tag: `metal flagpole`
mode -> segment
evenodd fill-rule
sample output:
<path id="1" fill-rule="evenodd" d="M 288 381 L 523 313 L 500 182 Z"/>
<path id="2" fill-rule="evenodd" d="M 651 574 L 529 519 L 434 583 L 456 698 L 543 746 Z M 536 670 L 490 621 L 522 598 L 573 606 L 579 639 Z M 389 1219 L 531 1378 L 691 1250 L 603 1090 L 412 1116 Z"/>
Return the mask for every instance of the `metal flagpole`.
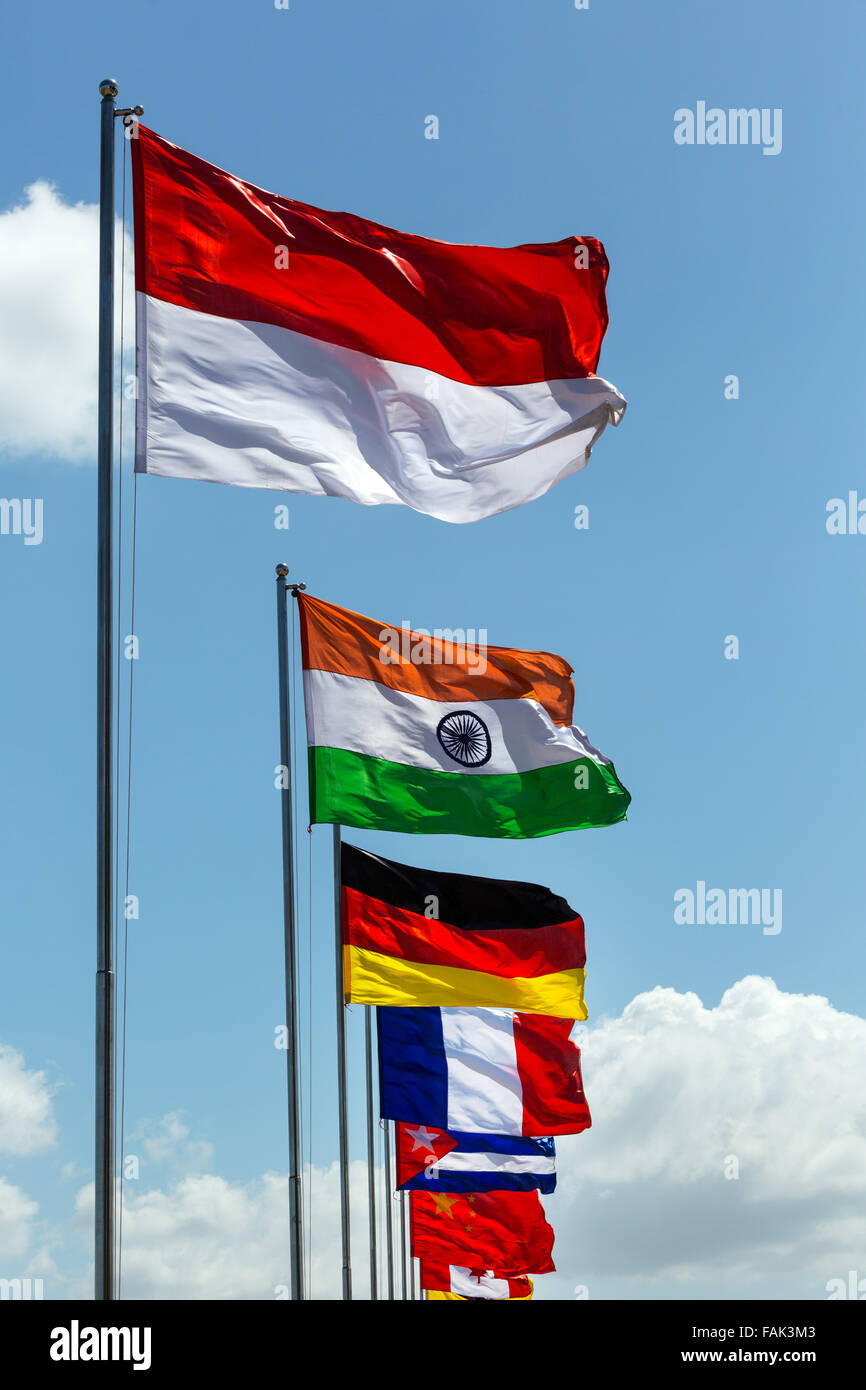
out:
<path id="1" fill-rule="evenodd" d="M 378 1263 L 376 1211 L 375 1120 L 373 1067 L 373 1049 L 372 1006 L 368 1006 L 365 1011 L 365 1041 L 366 1065 L 368 1201 L 370 1242 L 370 1300 L 378 1300 Z"/>
<path id="2" fill-rule="evenodd" d="M 95 1058 L 95 1300 L 113 1301 L 115 1294 L 114 1206 L 115 1202 L 115 1103 L 113 911 L 112 678 L 113 643 L 112 506 L 114 304 L 114 133 L 116 82 L 108 78 L 100 83 L 101 107 L 99 253 L 98 436 L 97 599 L 97 943 Z"/>
<path id="3" fill-rule="evenodd" d="M 116 1084 L 113 866 L 112 709 L 113 667 L 113 406 L 115 185 L 114 118 L 143 114 L 143 107 L 116 109 L 118 85 L 112 78 L 100 81 L 99 327 L 98 340 L 97 491 L 97 690 L 96 702 L 97 784 L 97 955 L 95 1001 L 95 1300 L 112 1302 L 116 1295 L 115 1268 L 115 1203 L 116 1199 L 115 1104 Z"/>
<path id="4" fill-rule="evenodd" d="M 347 1082 L 342 924 L 341 859 L 341 826 L 333 825 L 333 860 L 334 884 L 336 1005 L 337 1009 L 337 1049 L 340 1187 L 342 1266 L 342 1300 L 352 1300 L 349 1174 Z"/>
<path id="5" fill-rule="evenodd" d="M 390 1138 L 390 1121 L 386 1119 L 383 1123 L 384 1127 L 384 1165 L 385 1195 L 385 1216 L 387 1255 L 387 1278 L 388 1300 L 394 1300 L 394 1271 L 393 1248 L 392 1212 L 393 1204 L 393 1189 L 391 1171 Z"/>
<path id="6" fill-rule="evenodd" d="M 399 1194 L 400 1208 L 400 1265 L 401 1287 L 401 1300 L 408 1300 L 407 1261 L 406 1224 L 406 1193 L 402 1190 Z"/>
<path id="7" fill-rule="evenodd" d="M 289 1216 L 291 1297 L 294 1301 L 304 1299 L 303 1218 L 301 1183 L 300 1123 L 297 1006 L 297 957 L 295 943 L 294 903 L 294 837 L 293 833 L 289 704 L 289 649 L 287 607 L 287 592 L 291 586 L 293 593 L 304 585 L 287 586 L 288 566 L 277 564 L 276 576 L 280 743 L 284 945 L 287 1037 L 286 1044 L 288 1102 Z"/>

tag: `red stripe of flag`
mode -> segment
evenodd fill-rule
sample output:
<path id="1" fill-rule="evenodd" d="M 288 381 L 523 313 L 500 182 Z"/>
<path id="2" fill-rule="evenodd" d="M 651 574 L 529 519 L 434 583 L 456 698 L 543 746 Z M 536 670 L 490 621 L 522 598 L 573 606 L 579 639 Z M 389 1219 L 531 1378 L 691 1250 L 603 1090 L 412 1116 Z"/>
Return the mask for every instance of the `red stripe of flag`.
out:
<path id="1" fill-rule="evenodd" d="M 483 930 L 465 930 L 383 902 L 343 885 L 344 941 L 348 944 L 389 956 L 422 964 L 472 969 L 508 978 L 536 978 L 556 972 L 585 967 L 584 926 L 581 917 L 556 925 L 526 929 L 510 928 Z"/>
<path id="2" fill-rule="evenodd" d="M 591 1116 L 583 1087 L 580 1064 L 580 1050 L 570 1039 L 574 1021 L 541 1015 L 516 1012 L 513 1017 L 514 1039 L 518 1073 L 521 1081 L 524 1116 L 523 1131 L 528 1137 L 582 1132 L 591 1126 Z"/>
<path id="3" fill-rule="evenodd" d="M 132 149 L 135 215 L 136 289 L 161 300 L 213 315 L 275 325 L 382 359 L 414 365 L 466 383 L 499 386 L 587 377 L 595 373 L 608 317 L 605 294 L 608 263 L 602 244 L 594 238 L 567 237 L 560 242 L 504 248 L 452 244 L 406 234 L 348 213 L 326 211 L 267 192 L 203 161 L 140 125 Z"/>

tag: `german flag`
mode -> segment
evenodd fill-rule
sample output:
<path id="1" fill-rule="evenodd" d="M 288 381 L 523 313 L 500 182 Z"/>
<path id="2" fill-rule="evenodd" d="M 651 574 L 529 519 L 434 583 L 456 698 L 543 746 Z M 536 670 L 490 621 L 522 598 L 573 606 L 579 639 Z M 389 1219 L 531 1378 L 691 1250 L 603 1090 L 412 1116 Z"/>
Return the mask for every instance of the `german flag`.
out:
<path id="1" fill-rule="evenodd" d="M 343 843 L 342 850 L 342 910 L 346 999 L 351 1002 L 387 1006 L 499 1008 L 579 1020 L 588 1017 L 584 1002 L 585 952 L 583 921 L 562 897 L 539 885 L 442 872 L 406 866 Z"/>

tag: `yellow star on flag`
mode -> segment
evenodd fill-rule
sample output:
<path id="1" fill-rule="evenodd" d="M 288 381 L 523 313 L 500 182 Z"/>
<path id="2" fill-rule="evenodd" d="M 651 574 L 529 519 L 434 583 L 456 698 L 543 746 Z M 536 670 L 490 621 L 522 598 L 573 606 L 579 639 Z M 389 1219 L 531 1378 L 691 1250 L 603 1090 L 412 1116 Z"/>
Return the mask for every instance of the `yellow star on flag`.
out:
<path id="1" fill-rule="evenodd" d="M 444 1193 L 433 1193 L 431 1194 L 436 1210 L 436 1214 L 445 1213 L 454 1219 L 451 1209 L 457 1198 Z"/>
<path id="2" fill-rule="evenodd" d="M 473 1222 L 474 1210 L 468 1221 L 464 1224 L 464 1228 L 467 1233 L 470 1233 L 472 1228 Z M 474 1204 L 475 1198 L 474 1194 L 466 1194 L 466 1201 L 470 1207 L 474 1208 Z"/>

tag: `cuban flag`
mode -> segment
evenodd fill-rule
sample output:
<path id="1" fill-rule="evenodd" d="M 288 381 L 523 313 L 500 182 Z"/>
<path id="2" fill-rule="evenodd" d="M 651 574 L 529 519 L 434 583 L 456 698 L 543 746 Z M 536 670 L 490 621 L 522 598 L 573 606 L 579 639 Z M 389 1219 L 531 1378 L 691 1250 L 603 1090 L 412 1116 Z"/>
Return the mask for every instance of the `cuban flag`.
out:
<path id="1" fill-rule="evenodd" d="M 550 1137 L 526 1138 L 481 1134 L 451 1133 L 426 1126 L 398 1122 L 396 1126 L 397 1184 L 398 1189 L 450 1192 L 527 1191 L 552 1192 L 556 1186 L 554 1140 Z"/>
<path id="2" fill-rule="evenodd" d="M 581 1079 L 579 1049 L 570 1039 L 574 1021 L 544 1015 L 516 1013 L 506 1009 L 378 1008 L 378 1021 L 381 1114 L 384 1118 L 432 1127 L 452 1133 L 509 1136 L 525 1138 L 581 1132 L 592 1122 Z"/>

